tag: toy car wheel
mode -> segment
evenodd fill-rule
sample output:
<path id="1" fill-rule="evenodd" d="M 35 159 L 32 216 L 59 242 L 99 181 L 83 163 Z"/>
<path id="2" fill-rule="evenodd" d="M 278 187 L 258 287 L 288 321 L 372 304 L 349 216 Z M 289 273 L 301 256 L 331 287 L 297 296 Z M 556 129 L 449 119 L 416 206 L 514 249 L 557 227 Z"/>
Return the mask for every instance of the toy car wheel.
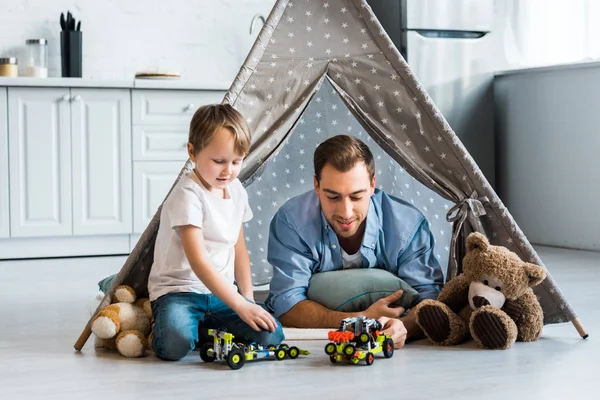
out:
<path id="1" fill-rule="evenodd" d="M 268 351 L 269 350 L 275 351 L 277 348 L 277 346 L 273 344 L 269 344 L 267 347 Z"/>
<path id="2" fill-rule="evenodd" d="M 383 343 L 383 353 L 386 358 L 390 358 L 393 356 L 394 352 L 394 343 L 392 339 L 391 338 L 387 338 Z"/>
<path id="3" fill-rule="evenodd" d="M 216 358 L 215 354 L 213 350 L 213 344 L 208 342 L 203 344 L 202 345 L 200 349 L 200 357 L 203 361 L 208 363 L 211 362 L 215 361 Z"/>
<path id="4" fill-rule="evenodd" d="M 288 349 L 288 354 L 291 359 L 295 359 L 299 356 L 300 352 L 298 348 L 299 347 L 293 346 Z"/>
<path id="5" fill-rule="evenodd" d="M 328 355 L 333 355 L 336 351 L 336 347 L 335 343 L 329 342 L 325 347 L 325 353 Z"/>
<path id="6" fill-rule="evenodd" d="M 285 343 L 281 343 L 279 346 L 279 348 L 288 349 L 289 347 L 289 345 Z"/>
<path id="7" fill-rule="evenodd" d="M 333 363 L 337 363 L 337 359 L 334 355 L 330 355 L 330 362 Z"/>
<path id="8" fill-rule="evenodd" d="M 245 355 L 243 351 L 239 349 L 234 349 L 228 353 L 227 362 L 230 368 L 235 370 L 240 368 L 244 365 L 245 361 Z"/>
<path id="9" fill-rule="evenodd" d="M 367 365 L 372 365 L 374 361 L 374 356 L 373 354 L 369 352 L 366 356 L 365 359 Z"/>
<path id="10" fill-rule="evenodd" d="M 369 342 L 369 334 L 367 333 L 363 333 L 359 335 L 358 340 L 359 344 L 365 344 Z"/>
<path id="11" fill-rule="evenodd" d="M 343 351 L 345 355 L 349 356 L 353 355 L 356 351 L 356 347 L 354 345 L 350 344 L 349 344 L 344 347 Z"/>
<path id="12" fill-rule="evenodd" d="M 286 357 L 288 353 L 286 348 L 282 348 L 280 347 L 275 353 L 275 355 L 276 359 L 280 361 L 286 358 Z"/>

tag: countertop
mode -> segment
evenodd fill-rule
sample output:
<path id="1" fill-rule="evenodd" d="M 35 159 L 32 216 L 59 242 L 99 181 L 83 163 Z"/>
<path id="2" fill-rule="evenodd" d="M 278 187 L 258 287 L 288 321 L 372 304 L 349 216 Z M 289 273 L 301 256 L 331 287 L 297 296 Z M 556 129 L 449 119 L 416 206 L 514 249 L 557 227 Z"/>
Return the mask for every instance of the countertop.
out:
<path id="1" fill-rule="evenodd" d="M 68 78 L 54 77 L 44 78 L 22 77 L 13 78 L 11 77 L 0 77 L 0 87 L 4 86 L 9 87 L 13 86 L 26 87 L 78 87 L 101 88 L 160 89 L 202 90 L 211 90 L 226 91 L 230 88 L 231 82 L 200 81 L 196 81 L 180 79 L 126 79 L 120 80 L 102 79 L 80 78 Z"/>
<path id="2" fill-rule="evenodd" d="M 499 71 L 495 73 L 495 77 L 499 78 L 507 76 L 512 76 L 522 74 L 536 73 L 553 72 L 575 70 L 579 69 L 600 68 L 600 61 L 589 60 L 591 61 L 585 61 L 553 65 L 534 67 L 525 68 L 519 69 L 514 69 Z"/>

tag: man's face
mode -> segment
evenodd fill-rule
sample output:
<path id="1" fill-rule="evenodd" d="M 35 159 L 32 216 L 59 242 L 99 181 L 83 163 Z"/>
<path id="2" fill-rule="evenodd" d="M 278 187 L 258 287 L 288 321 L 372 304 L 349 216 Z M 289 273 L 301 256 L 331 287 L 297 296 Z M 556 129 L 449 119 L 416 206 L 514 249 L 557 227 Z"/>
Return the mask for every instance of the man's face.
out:
<path id="1" fill-rule="evenodd" d="M 314 187 L 320 202 L 323 213 L 327 221 L 338 236 L 345 238 L 350 238 L 356 234 L 361 224 L 366 218 L 370 202 L 370 198 L 375 188 L 375 177 L 371 180 L 364 162 L 360 162 L 347 172 L 340 172 L 329 164 L 325 165 L 321 173 L 321 179 L 319 183 L 314 178 Z"/>

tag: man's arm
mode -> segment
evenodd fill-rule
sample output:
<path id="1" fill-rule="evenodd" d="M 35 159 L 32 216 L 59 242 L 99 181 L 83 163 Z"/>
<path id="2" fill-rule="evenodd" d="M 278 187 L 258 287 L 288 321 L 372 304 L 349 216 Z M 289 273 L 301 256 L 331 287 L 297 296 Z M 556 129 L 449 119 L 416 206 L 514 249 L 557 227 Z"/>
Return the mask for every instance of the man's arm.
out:
<path id="1" fill-rule="evenodd" d="M 280 321 L 286 326 L 302 328 L 336 328 L 342 319 L 349 317 L 362 315 L 368 318 L 378 319 L 382 317 L 391 318 L 399 318 L 406 310 L 402 307 L 396 307 L 391 305 L 402 297 L 404 291 L 400 290 L 379 300 L 370 306 L 367 310 L 359 312 L 341 312 L 329 309 L 311 300 L 304 300 L 297 303 L 287 312 L 280 316 Z M 310 319 L 306 319 L 307 314 L 311 316 Z"/>
<path id="2" fill-rule="evenodd" d="M 279 317 L 279 321 L 285 326 L 300 328 L 337 328 L 341 320 L 347 317 L 360 315 L 362 313 L 350 313 L 331 310 L 311 300 L 306 299 L 297 303 L 287 312 Z"/>
<path id="3" fill-rule="evenodd" d="M 398 256 L 397 265 L 397 275 L 419 292 L 419 300 L 428 299 L 436 299 L 443 284 L 443 273 L 434 253 L 434 238 L 430 231 L 427 220 L 423 219 L 408 245 Z"/>

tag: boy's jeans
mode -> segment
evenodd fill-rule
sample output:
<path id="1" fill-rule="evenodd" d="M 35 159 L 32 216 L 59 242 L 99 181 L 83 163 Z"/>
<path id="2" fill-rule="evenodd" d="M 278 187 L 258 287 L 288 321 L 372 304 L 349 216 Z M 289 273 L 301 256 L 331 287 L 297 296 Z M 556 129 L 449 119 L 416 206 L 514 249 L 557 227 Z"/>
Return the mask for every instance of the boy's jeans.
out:
<path id="1" fill-rule="evenodd" d="M 195 348 L 199 338 L 199 327 L 225 330 L 235 336 L 234 341 L 239 340 L 250 342 L 255 342 L 264 346 L 271 344 L 279 344 L 285 339 L 281 325 L 277 320 L 277 328 L 274 332 L 264 331 L 258 332 L 254 330 L 239 317 L 233 310 L 214 295 L 186 292 L 184 293 L 171 293 L 163 296 L 152 302 L 152 310 L 154 318 L 154 337 L 151 344 L 155 353 L 159 358 L 167 360 L 178 360 L 186 356 Z"/>

